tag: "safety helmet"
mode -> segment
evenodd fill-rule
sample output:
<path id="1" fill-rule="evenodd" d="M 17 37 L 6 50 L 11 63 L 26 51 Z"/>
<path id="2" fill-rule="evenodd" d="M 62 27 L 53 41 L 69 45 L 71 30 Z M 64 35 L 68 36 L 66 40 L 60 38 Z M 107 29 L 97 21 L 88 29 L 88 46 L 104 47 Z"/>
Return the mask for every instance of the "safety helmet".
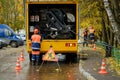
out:
<path id="1" fill-rule="evenodd" d="M 34 33 L 37 34 L 39 32 L 38 29 L 34 29 Z"/>

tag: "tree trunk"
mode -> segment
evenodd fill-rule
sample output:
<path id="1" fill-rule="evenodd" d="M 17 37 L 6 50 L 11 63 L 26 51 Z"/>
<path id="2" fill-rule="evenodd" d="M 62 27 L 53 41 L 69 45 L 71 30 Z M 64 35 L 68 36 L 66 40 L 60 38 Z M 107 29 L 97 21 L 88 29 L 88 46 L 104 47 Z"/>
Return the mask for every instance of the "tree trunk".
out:
<path id="1" fill-rule="evenodd" d="M 120 28 L 118 23 L 116 21 L 114 16 L 110 7 L 109 2 L 108 0 L 103 0 L 105 9 L 106 11 L 110 22 L 113 30 L 116 35 L 118 41 L 120 44 L 120 31 L 119 33 Z"/>
<path id="2" fill-rule="evenodd" d="M 107 38 L 107 41 L 106 41 L 109 45 L 110 43 L 110 29 L 109 27 L 106 31 L 107 35 L 106 34 Z"/>
<path id="3" fill-rule="evenodd" d="M 118 5 L 119 1 L 117 0 L 112 0 L 114 8 L 114 10 L 115 18 L 117 22 L 120 22 L 120 18 L 119 15 L 120 12 L 119 7 L 119 3 Z"/>
<path id="4" fill-rule="evenodd" d="M 101 20 L 102 26 L 102 41 L 106 42 L 107 35 L 106 34 L 105 21 L 104 20 L 103 11 L 101 12 L 101 16 L 102 20 L 101 18 L 102 22 Z"/>
<path id="5" fill-rule="evenodd" d="M 113 34 L 112 30 L 110 30 L 110 45 L 112 45 L 113 47 L 114 41 L 114 32 Z"/>

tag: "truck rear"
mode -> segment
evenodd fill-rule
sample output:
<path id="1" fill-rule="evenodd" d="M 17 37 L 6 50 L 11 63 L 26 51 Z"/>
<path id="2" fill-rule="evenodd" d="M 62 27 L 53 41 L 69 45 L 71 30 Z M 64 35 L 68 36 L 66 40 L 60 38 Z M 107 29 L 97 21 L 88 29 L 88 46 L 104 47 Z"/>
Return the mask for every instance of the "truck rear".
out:
<path id="1" fill-rule="evenodd" d="M 60 53 L 64 55 L 66 55 L 66 60 L 73 60 L 77 59 L 77 54 L 78 44 L 77 46 L 78 38 L 78 7 L 78 3 L 74 1 L 69 2 L 65 1 L 31 1 L 26 1 L 26 11 L 25 9 L 26 15 L 26 32 L 27 40 L 26 38 L 27 46 L 27 50 L 30 55 L 31 55 L 31 43 L 30 38 L 31 40 L 31 35 L 32 35 L 35 28 L 38 28 L 40 33 L 38 34 L 42 35 L 42 39 L 43 39 L 41 44 L 41 48 L 40 50 L 41 56 L 45 53 L 47 52 L 51 45 L 52 46 L 53 46 L 55 53 Z"/>

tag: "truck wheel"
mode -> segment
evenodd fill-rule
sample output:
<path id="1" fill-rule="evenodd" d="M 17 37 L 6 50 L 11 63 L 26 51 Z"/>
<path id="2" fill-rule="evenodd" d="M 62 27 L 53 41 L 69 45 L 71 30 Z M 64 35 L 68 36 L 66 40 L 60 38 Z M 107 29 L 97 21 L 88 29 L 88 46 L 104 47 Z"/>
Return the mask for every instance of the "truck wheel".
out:
<path id="1" fill-rule="evenodd" d="M 80 60 L 78 60 L 78 55 L 75 53 L 72 54 L 73 60 L 72 62 L 76 63 Z"/>
<path id="2" fill-rule="evenodd" d="M 0 49 L 2 49 L 2 46 L 0 46 Z"/>
<path id="3" fill-rule="evenodd" d="M 66 55 L 66 62 L 69 63 L 69 62 L 76 63 L 78 62 L 78 58 L 76 53 L 69 53 L 67 54 Z"/>
<path id="4" fill-rule="evenodd" d="M 65 62 L 68 63 L 69 63 L 71 58 L 70 57 L 71 54 L 69 53 L 70 54 L 66 54 Z"/>
<path id="5" fill-rule="evenodd" d="M 17 48 L 18 46 L 17 42 L 13 41 L 10 43 L 11 47 Z"/>

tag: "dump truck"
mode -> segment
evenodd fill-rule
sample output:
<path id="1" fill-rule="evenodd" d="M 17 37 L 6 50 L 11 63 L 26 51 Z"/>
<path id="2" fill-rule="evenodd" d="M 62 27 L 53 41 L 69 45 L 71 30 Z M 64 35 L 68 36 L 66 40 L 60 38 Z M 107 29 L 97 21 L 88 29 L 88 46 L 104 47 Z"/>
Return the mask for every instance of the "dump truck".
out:
<path id="1" fill-rule="evenodd" d="M 31 50 L 32 52 L 31 45 L 31 40 L 30 40 L 32 35 L 33 35 L 35 27 L 36 28 L 38 28 L 40 33 L 38 34 L 42 35 L 42 39 L 40 51 L 40 55 L 41 59 L 39 60 L 42 60 L 42 56 L 47 52 L 51 45 L 53 48 L 55 53 L 57 54 L 61 54 L 65 55 L 65 60 L 68 61 L 72 60 L 73 61 L 77 60 L 78 38 L 78 6 L 78 2 L 74 1 L 50 1 L 32 0 L 26 0 L 25 3 L 25 18 L 26 34 L 27 52 L 29 53 L 30 59 L 31 61 Z"/>

